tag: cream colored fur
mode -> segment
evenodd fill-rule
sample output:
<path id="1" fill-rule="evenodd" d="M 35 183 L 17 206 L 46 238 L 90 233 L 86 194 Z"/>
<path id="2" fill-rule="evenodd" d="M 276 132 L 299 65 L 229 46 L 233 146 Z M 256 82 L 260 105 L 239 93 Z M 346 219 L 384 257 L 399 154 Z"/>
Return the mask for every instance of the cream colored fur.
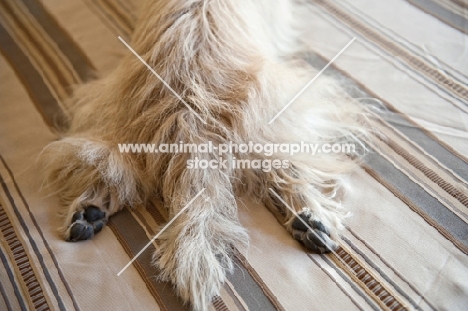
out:
<path id="1" fill-rule="evenodd" d="M 96 205 L 111 215 L 125 206 L 133 207 L 157 199 L 163 202 L 171 218 L 202 189 L 207 189 L 163 234 L 161 250 L 153 258 L 161 270 L 161 277 L 172 282 L 178 294 L 196 310 L 206 310 L 211 298 L 218 294 L 227 272 L 234 267 L 229 255 L 232 245 L 247 244 L 247 233 L 237 219 L 236 197 L 247 196 L 257 199 L 270 208 L 282 208 L 289 221 L 293 215 L 276 201 L 268 189 L 273 188 L 287 203 L 299 212 L 306 205 L 330 230 L 333 238 L 337 239 L 346 213 L 340 205 L 336 192 L 325 190 L 339 188 L 341 177 L 356 165 L 345 155 L 325 154 L 288 156 L 280 153 L 274 156 L 290 160 L 292 166 L 288 169 L 273 170 L 268 173 L 257 170 L 222 169 L 186 170 L 186 161 L 191 158 L 218 159 L 218 154 L 121 154 L 118 148 L 118 143 L 207 143 L 246 142 L 271 143 L 357 141 L 357 137 L 364 133 L 362 112 L 344 96 L 332 80 L 323 75 L 288 109 L 269 126 L 268 123 L 317 72 L 293 56 L 304 48 L 300 43 L 300 17 L 305 6 L 288 0 L 161 0 L 150 2 L 139 19 L 130 45 L 193 109 L 204 120 L 205 124 L 181 102 L 129 51 L 112 74 L 78 88 L 73 99 L 74 110 L 70 128 L 62 138 L 46 147 L 42 155 L 46 184 L 50 192 L 58 194 L 67 208 L 67 217 L 63 230 L 66 237 L 72 214 L 90 204 Z M 260 155 L 236 154 L 237 159 L 256 158 Z"/>

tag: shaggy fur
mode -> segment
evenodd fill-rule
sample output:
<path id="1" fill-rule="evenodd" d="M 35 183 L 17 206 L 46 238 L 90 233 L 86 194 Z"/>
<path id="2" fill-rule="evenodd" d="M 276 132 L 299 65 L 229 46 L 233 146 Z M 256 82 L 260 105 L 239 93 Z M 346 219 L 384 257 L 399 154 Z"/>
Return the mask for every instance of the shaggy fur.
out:
<path id="1" fill-rule="evenodd" d="M 300 11 L 305 7 L 288 0 L 161 0 L 151 2 L 142 12 L 130 45 L 190 106 L 204 120 L 205 124 L 181 102 L 130 51 L 111 75 L 82 86 L 74 93 L 73 102 L 74 112 L 70 127 L 64 137 L 46 147 L 42 156 L 47 190 L 59 195 L 67 210 L 63 231 L 65 238 L 69 237 L 73 213 L 95 205 L 106 213 L 106 218 L 126 206 L 133 207 L 160 199 L 171 218 L 202 189 L 207 189 L 162 235 L 160 251 L 153 257 L 163 279 L 170 280 L 183 300 L 191 303 L 195 310 L 205 310 L 213 296 L 218 294 L 227 272 L 234 267 L 229 255 L 231 245 L 247 244 L 247 235 L 237 218 L 236 197 L 245 196 L 257 199 L 269 208 L 282 209 L 288 220 L 286 227 L 291 230 L 290 224 L 294 217 L 267 189 L 272 188 L 286 202 L 298 211 L 307 206 L 313 211 L 312 217 L 322 222 L 329 230 L 333 239 L 337 239 L 346 214 L 341 207 L 335 190 L 340 186 L 341 177 L 355 165 L 348 156 L 334 154 L 296 155 L 275 154 L 274 158 L 290 160 L 290 168 L 270 171 L 230 169 L 186 169 L 187 159 L 219 159 L 218 154 L 131 154 L 119 153 L 119 143 L 212 143 L 271 143 L 356 141 L 358 136 L 363 133 L 362 112 L 343 95 L 330 79 L 323 75 L 288 109 L 272 125 L 267 124 L 316 73 L 302 61 L 294 57 L 303 48 L 298 39 L 300 35 Z M 257 154 L 229 154 L 238 159 L 265 159 L 269 157 Z"/>

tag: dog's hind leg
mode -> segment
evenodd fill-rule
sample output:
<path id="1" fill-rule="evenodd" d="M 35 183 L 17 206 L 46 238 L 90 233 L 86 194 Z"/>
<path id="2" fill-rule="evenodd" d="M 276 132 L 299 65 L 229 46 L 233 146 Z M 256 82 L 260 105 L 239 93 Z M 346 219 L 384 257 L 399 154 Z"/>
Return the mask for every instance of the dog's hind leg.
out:
<path id="1" fill-rule="evenodd" d="M 339 238 L 339 232 L 343 227 L 342 223 L 347 214 L 341 207 L 334 196 L 334 192 L 325 190 L 326 187 L 331 187 L 331 184 L 322 183 L 318 185 L 314 184 L 311 170 L 297 165 L 293 165 L 290 168 L 276 171 L 266 174 L 266 184 L 269 190 L 264 192 L 263 202 L 269 208 L 282 214 L 285 221 L 286 229 L 291 232 L 294 238 L 302 243 L 305 247 L 314 252 L 321 253 L 326 253 L 334 250 L 337 246 L 336 240 Z"/>
<path id="2" fill-rule="evenodd" d="M 140 200 L 135 179 L 137 166 L 132 163 L 131 158 L 121 153 L 102 141 L 69 137 L 52 143 L 46 147 L 41 156 L 42 166 L 45 173 L 45 185 L 51 193 L 57 193 L 65 207 L 63 225 L 60 229 L 61 233 L 67 241 L 76 241 L 90 239 L 103 228 L 109 217 L 126 205 L 132 206 L 141 201 Z"/>
<path id="3" fill-rule="evenodd" d="M 91 239 L 96 234 L 105 226 L 110 216 L 120 210 L 124 205 L 119 203 L 118 199 L 109 190 L 106 186 L 94 185 L 88 189 L 74 200 L 70 205 L 69 203 L 64 220 L 64 224 L 61 230 L 66 240 L 72 242 Z"/>

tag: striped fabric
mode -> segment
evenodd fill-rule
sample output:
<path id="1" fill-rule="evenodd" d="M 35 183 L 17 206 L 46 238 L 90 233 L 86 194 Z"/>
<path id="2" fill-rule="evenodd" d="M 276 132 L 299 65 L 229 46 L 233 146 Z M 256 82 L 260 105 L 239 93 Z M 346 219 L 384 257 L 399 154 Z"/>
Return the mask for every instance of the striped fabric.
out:
<path id="1" fill-rule="evenodd" d="M 312 47 L 306 59 L 319 70 L 354 36 L 358 39 L 323 73 L 347 82 L 349 95 L 374 108 L 379 135 L 366 142 L 372 151 L 363 166 L 350 177 L 351 188 L 343 201 L 353 214 L 344 232 L 340 247 L 334 255 L 309 254 L 281 226 L 282 218 L 244 198 L 239 198 L 240 218 L 252 237 L 248 249 L 234 249 L 235 270 L 211 305 L 210 310 L 420 310 L 468 310 L 468 2 L 461 0 L 388 0 L 385 4 L 367 0 L 311 0 L 314 4 L 309 37 L 303 39 Z M 57 131 L 66 126 L 68 111 L 66 100 L 74 86 L 113 69 L 121 56 L 128 52 L 116 37 L 129 38 L 142 0 L 0 0 L 0 310 L 189 310 L 175 295 L 170 284 L 159 281 L 156 268 L 151 266 L 151 255 L 158 242 L 144 252 L 120 277 L 116 275 L 168 219 L 157 205 L 119 212 L 94 240 L 77 243 L 65 243 L 57 234 L 59 205 L 54 197 L 44 197 L 39 191 L 41 182 L 37 177 L 35 159 L 44 145 L 57 138 Z"/>

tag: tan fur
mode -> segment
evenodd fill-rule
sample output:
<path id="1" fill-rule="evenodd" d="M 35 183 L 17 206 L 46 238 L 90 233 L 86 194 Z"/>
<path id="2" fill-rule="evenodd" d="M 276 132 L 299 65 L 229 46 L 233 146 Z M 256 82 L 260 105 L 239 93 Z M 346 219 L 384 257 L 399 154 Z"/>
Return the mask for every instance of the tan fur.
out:
<path id="1" fill-rule="evenodd" d="M 205 124 L 181 102 L 129 51 L 114 72 L 108 76 L 82 86 L 75 94 L 73 100 L 74 111 L 70 129 L 63 138 L 47 146 L 42 154 L 46 184 L 51 192 L 58 194 L 67 208 L 65 232 L 73 212 L 91 203 L 105 209 L 110 216 L 124 206 L 136 206 L 157 198 L 163 202 L 171 218 L 202 189 L 207 189 L 163 234 L 161 251 L 155 255 L 155 262 L 161 269 L 163 278 L 172 281 L 179 295 L 197 310 L 206 310 L 211 298 L 218 294 L 227 270 L 233 269 L 229 254 L 230 246 L 247 242 L 247 235 L 237 219 L 236 196 L 252 196 L 271 208 L 281 207 L 268 190 L 272 187 L 287 203 L 298 211 L 307 206 L 313 210 L 314 216 L 330 228 L 333 237 L 337 239 L 345 214 L 333 191 L 323 190 L 340 187 L 341 177 L 356 165 L 347 156 L 330 154 L 306 155 L 274 155 L 292 161 L 289 169 L 273 170 L 269 173 L 253 170 L 224 169 L 186 170 L 186 161 L 193 157 L 217 159 L 218 154 L 121 154 L 118 149 L 118 143 L 192 143 L 259 142 L 291 143 L 303 140 L 316 142 L 355 141 L 364 132 L 362 112 L 341 94 L 334 82 L 324 76 L 319 79 L 271 125 L 267 124 L 316 73 L 306 65 L 293 58 L 295 50 L 301 49 L 294 10 L 302 10 L 288 0 L 262 1 L 234 0 L 154 0 L 143 10 L 130 45 L 190 106 L 204 120 Z M 236 154 L 237 159 L 266 157 L 260 155 Z M 285 208 L 289 220 L 292 214 Z"/>

